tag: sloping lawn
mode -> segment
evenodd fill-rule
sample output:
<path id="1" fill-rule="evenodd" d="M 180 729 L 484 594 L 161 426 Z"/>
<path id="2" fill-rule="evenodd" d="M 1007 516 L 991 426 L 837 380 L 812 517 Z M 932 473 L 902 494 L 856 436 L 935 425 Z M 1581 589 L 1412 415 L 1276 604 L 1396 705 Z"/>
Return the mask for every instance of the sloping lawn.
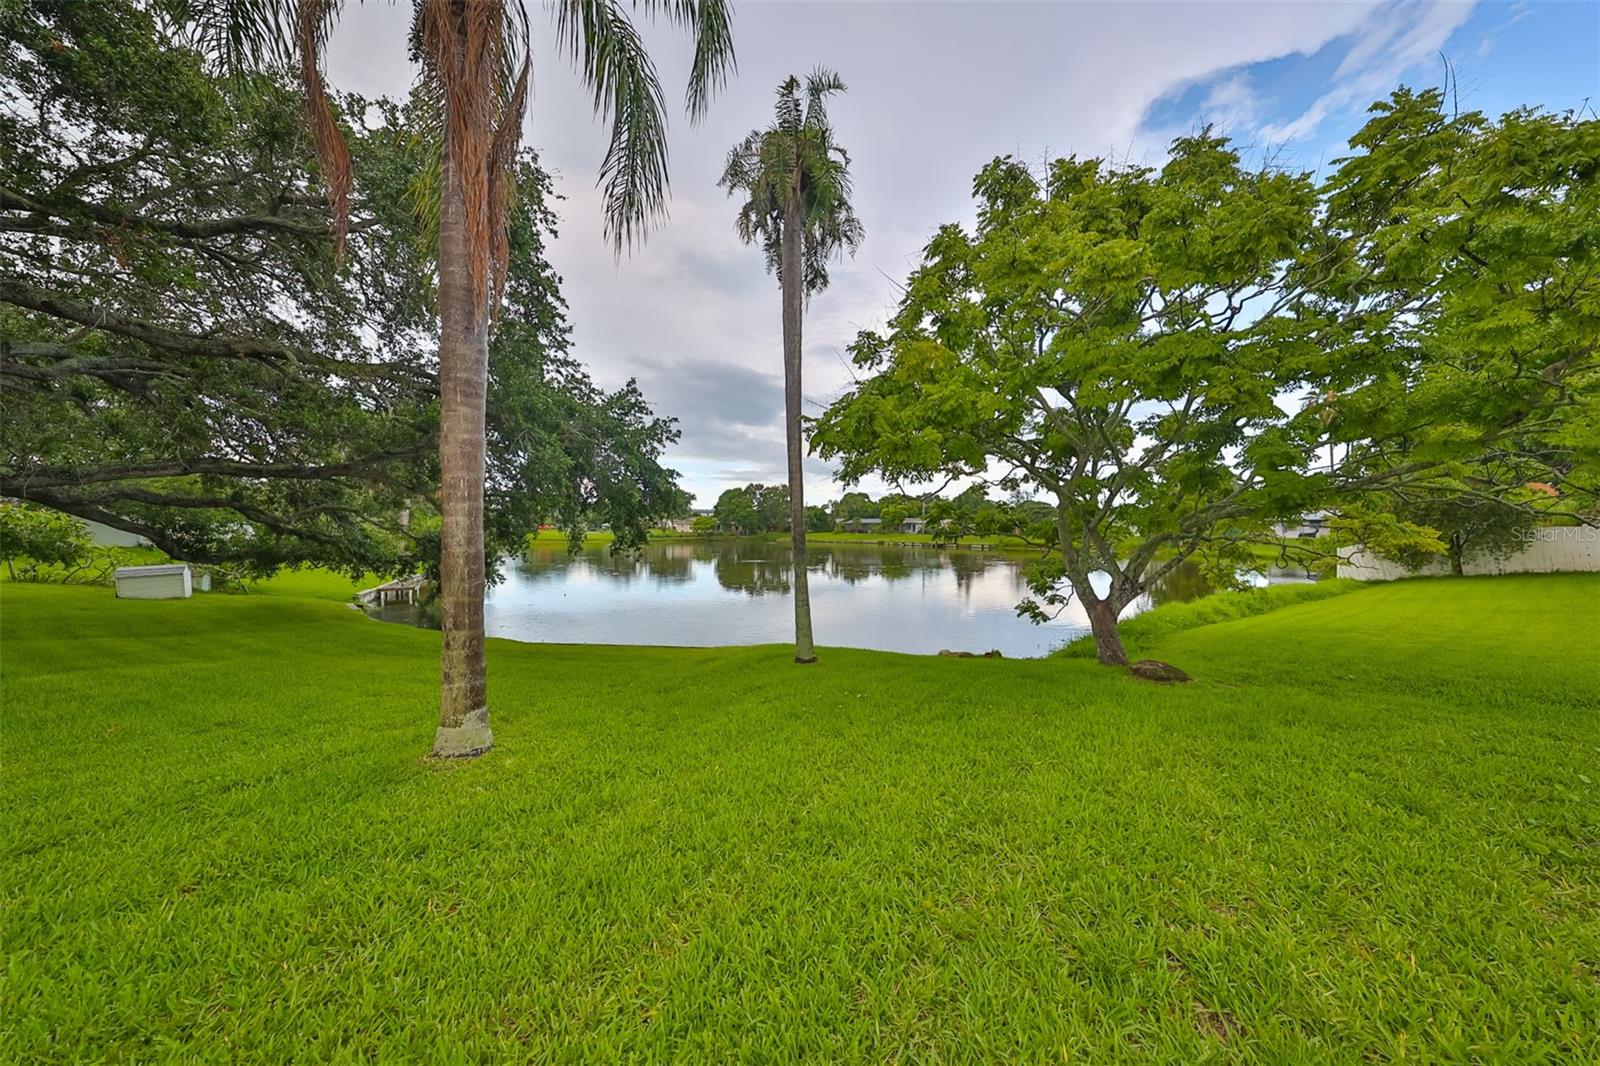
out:
<path id="1" fill-rule="evenodd" d="M 1600 577 L 1539 577 L 1404 582 L 1171 634 L 1151 650 L 1200 678 L 1184 688 L 1158 688 L 1079 659 L 988 662 L 828 650 L 817 667 L 794 668 L 782 647 L 691 650 L 490 644 L 496 750 L 469 765 L 429 764 L 437 634 L 368 621 L 340 604 L 283 594 L 138 603 L 96 588 L 0 588 L 0 674 L 3 678 L 0 1061 L 854 1061 L 1600 1061 Z"/>

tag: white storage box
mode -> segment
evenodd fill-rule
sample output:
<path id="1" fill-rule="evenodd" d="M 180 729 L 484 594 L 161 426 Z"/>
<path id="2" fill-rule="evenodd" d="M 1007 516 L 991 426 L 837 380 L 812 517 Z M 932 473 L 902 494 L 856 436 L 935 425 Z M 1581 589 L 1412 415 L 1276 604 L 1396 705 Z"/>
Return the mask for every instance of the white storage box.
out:
<path id="1" fill-rule="evenodd" d="M 178 598 L 189 598 L 192 593 L 192 580 L 190 566 L 182 563 L 118 568 L 114 573 L 117 598 L 165 599 Z"/>

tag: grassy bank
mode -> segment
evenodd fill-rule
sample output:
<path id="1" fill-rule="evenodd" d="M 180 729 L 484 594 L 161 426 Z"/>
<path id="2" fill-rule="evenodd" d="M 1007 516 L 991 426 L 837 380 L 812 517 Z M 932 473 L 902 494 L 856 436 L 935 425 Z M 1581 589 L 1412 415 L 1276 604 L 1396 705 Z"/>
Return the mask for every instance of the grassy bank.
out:
<path id="1" fill-rule="evenodd" d="M 564 546 L 568 543 L 566 534 L 560 530 L 550 529 L 542 529 L 525 535 L 529 546 L 536 545 Z M 615 535 L 608 530 L 586 531 L 583 541 L 584 546 L 606 546 L 615 542 Z M 695 539 L 692 534 L 682 533 L 672 530 L 654 529 L 649 532 L 649 540 L 670 540 Z"/>
<path id="2" fill-rule="evenodd" d="M 794 668 L 781 647 L 702 650 L 490 644 L 496 751 L 469 765 L 428 764 L 438 635 L 379 622 L 295 591 L 172 602 L 116 601 L 104 588 L 0 587 L 5 756 L 0 911 L 8 967 L 0 992 L 0 1061 L 618 1060 L 1307 1061 L 1395 1060 L 1595 1061 L 1600 1010 L 1600 657 L 1591 623 L 1600 577 L 1530 577 L 1405 582 L 1162 635 L 1150 650 L 1201 678 L 1179 689 L 1148 685 L 1083 660 L 959 660 L 828 650 L 815 668 Z"/>
<path id="3" fill-rule="evenodd" d="M 1193 628 L 1244 618 L 1352 592 L 1368 587 L 1352 579 L 1326 579 L 1315 583 L 1289 584 L 1215 593 L 1190 602 L 1166 604 L 1124 621 L 1118 627 L 1128 653 L 1136 657 L 1144 655 L 1172 636 Z M 1085 635 L 1056 651 L 1054 655 L 1071 658 L 1094 658 L 1096 654 L 1093 635 Z"/>
<path id="4" fill-rule="evenodd" d="M 919 545 L 1034 552 L 1039 548 L 1016 537 L 1004 535 L 963 537 L 958 540 L 941 539 L 927 533 L 858 533 L 834 531 L 807 533 L 808 544 L 866 544 Z"/>

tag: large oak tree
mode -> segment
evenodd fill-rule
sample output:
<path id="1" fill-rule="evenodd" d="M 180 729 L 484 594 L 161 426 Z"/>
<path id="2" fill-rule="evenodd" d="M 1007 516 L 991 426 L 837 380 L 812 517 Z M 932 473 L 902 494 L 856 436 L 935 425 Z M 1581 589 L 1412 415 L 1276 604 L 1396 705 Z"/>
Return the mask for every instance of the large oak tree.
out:
<path id="1" fill-rule="evenodd" d="M 438 292 L 432 231 L 418 220 L 418 174 L 437 173 L 428 102 L 344 101 L 350 166 L 344 255 L 335 255 L 335 214 L 315 171 L 298 89 L 273 76 L 244 72 L 222 77 L 187 40 L 189 25 L 163 22 L 142 4 L 36 1 L 0 21 L 8 73 L 0 166 L 0 362 L 5 424 L 0 491 L 142 534 L 176 557 L 267 571 L 287 561 L 391 573 L 440 568 L 439 523 L 404 519 L 439 512 Z M 569 355 L 564 306 L 543 249 L 553 229 L 549 183 L 526 151 L 507 161 L 503 301 L 486 368 L 485 557 L 513 548 L 541 518 L 605 520 L 624 542 L 638 543 L 652 517 L 677 510 L 683 497 L 658 458 L 676 431 L 652 413 L 635 386 L 602 392 Z"/>

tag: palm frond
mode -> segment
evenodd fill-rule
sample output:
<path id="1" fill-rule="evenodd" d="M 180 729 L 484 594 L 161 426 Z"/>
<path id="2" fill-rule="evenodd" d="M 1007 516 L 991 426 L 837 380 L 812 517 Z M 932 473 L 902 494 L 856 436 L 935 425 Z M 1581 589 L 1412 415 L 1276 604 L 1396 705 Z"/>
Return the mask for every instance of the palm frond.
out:
<path id="1" fill-rule="evenodd" d="M 825 100 L 830 94 L 846 92 L 846 86 L 838 74 L 830 69 L 818 66 L 808 77 L 806 83 L 806 103 L 805 126 L 810 129 L 823 130 L 829 129 Z"/>
<path id="2" fill-rule="evenodd" d="M 299 58 L 299 74 L 303 89 L 307 124 L 311 131 L 325 189 L 329 200 L 336 254 L 342 254 L 348 230 L 353 176 L 351 155 L 335 116 L 322 73 L 322 54 L 338 14 L 339 0 L 298 0 L 295 12 L 294 37 Z"/>
<path id="3" fill-rule="evenodd" d="M 776 128 L 788 132 L 797 131 L 803 124 L 803 111 L 798 95 L 799 79 L 791 75 L 777 89 L 778 100 L 775 106 Z"/>
<path id="4" fill-rule="evenodd" d="M 265 66 L 287 66 L 293 59 L 295 0 L 157 0 L 152 6 L 152 14 L 180 38 L 229 74 L 238 74 Z"/>
<path id="5" fill-rule="evenodd" d="M 498 316 L 505 284 L 509 255 L 509 233 L 507 221 L 514 199 L 516 186 L 514 168 L 529 87 L 531 68 L 531 57 L 525 47 L 521 69 L 503 108 L 491 145 L 488 166 L 488 194 L 492 245 L 489 258 L 490 273 L 488 297 L 492 314 Z"/>
<path id="6" fill-rule="evenodd" d="M 673 23 L 695 34 L 695 50 L 686 89 L 687 109 L 692 121 L 698 121 L 706 111 L 712 96 L 726 86 L 729 76 L 737 70 L 732 34 L 732 7 L 728 0 L 674 0 L 667 6 Z"/>
<path id="7" fill-rule="evenodd" d="M 603 190 L 607 233 L 618 252 L 644 238 L 651 221 L 664 216 L 668 187 L 666 121 L 663 93 L 652 61 L 632 21 L 616 0 L 567 0 L 557 7 L 557 36 L 560 46 L 575 60 L 586 83 L 591 87 L 595 112 L 611 122 L 611 138 L 598 178 Z"/>
<path id="8" fill-rule="evenodd" d="M 421 89 L 438 100 L 442 119 L 441 144 L 444 170 L 462 184 L 469 271 L 477 299 L 498 302 L 507 251 L 505 225 L 510 180 L 501 172 L 510 165 L 519 141 L 530 76 L 527 15 L 521 0 L 474 0 L 468 4 L 445 0 L 418 0 L 412 31 L 412 48 L 422 67 Z"/>
<path id="9" fill-rule="evenodd" d="M 752 132 L 730 150 L 719 185 L 732 194 L 741 193 L 745 196 L 735 219 L 735 229 L 743 243 L 762 244 L 769 271 L 781 277 L 781 251 L 784 225 L 790 204 L 797 208 L 802 230 L 803 289 L 808 295 L 829 285 L 828 262 L 859 249 L 865 231 L 850 202 L 852 191 L 848 153 L 834 141 L 825 106 L 826 97 L 846 89 L 838 74 L 820 67 L 805 82 L 805 103 L 800 102 L 801 81 L 792 76 L 779 85 L 772 126 Z"/>

